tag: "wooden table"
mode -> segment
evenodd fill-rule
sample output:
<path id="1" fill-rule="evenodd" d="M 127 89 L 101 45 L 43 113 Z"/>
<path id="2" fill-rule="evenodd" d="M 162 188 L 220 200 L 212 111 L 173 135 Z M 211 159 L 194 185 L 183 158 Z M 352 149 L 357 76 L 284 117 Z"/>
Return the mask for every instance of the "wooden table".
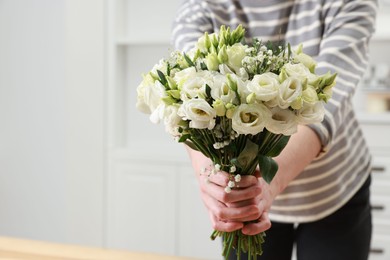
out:
<path id="1" fill-rule="evenodd" d="M 53 243 L 38 241 L 5 237 L 0 237 L 0 260 L 134 260 L 195 260 L 194 258 L 190 258 L 170 256 L 145 253 L 131 252 L 88 247 Z"/>

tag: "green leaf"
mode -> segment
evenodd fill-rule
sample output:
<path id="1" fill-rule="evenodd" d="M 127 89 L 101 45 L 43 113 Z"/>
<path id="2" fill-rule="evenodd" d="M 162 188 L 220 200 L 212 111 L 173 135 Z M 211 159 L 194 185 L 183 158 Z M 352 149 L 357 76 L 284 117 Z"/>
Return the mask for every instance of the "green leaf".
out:
<path id="1" fill-rule="evenodd" d="M 187 140 L 182 142 L 184 142 L 184 144 L 185 144 L 192 149 L 196 151 L 200 151 L 198 148 L 193 142 Z M 180 140 L 179 141 L 180 143 Z"/>
<path id="2" fill-rule="evenodd" d="M 287 144 L 290 138 L 290 136 L 287 136 L 283 135 L 274 145 L 271 150 L 266 153 L 266 155 L 270 157 L 274 157 L 278 156 L 285 147 Z"/>
<path id="3" fill-rule="evenodd" d="M 276 161 L 271 157 L 262 155 L 259 155 L 258 158 L 259 165 L 261 173 L 261 175 L 265 181 L 269 184 L 271 182 L 275 175 L 278 170 L 278 165 Z"/>
<path id="4" fill-rule="evenodd" d="M 168 62 L 167 67 L 167 76 L 170 76 L 171 68 L 170 69 L 170 65 Z"/>
<path id="5" fill-rule="evenodd" d="M 183 53 L 183 55 L 185 59 L 189 66 L 190 66 L 194 67 L 195 65 L 191 59 L 185 54 L 187 53 Z"/>
<path id="6" fill-rule="evenodd" d="M 255 161 L 258 155 L 258 152 L 259 146 L 250 140 L 248 138 L 246 141 L 245 147 L 241 152 L 237 158 L 233 158 L 230 162 L 242 169 L 246 169 L 247 168 L 254 163 L 252 162 Z"/>
<path id="7" fill-rule="evenodd" d="M 159 70 L 157 70 L 158 75 L 160 79 L 161 84 L 165 86 L 166 88 L 168 84 L 168 83 L 166 78 L 164 74 L 165 73 L 163 73 Z"/>
<path id="8" fill-rule="evenodd" d="M 203 62 L 201 62 L 200 65 L 202 70 L 208 70 L 207 67 L 207 65 Z"/>
<path id="9" fill-rule="evenodd" d="M 207 98 L 211 97 L 211 88 L 207 83 L 205 86 L 205 91 Z"/>
<path id="10" fill-rule="evenodd" d="M 190 136 L 190 134 L 184 134 L 179 138 L 178 142 L 186 142 L 186 141 Z"/>

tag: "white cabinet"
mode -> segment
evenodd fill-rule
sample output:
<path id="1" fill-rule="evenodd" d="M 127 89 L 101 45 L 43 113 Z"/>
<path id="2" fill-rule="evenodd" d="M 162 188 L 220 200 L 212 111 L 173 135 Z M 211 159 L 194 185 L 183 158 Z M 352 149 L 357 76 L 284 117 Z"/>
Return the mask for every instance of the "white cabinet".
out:
<path id="1" fill-rule="evenodd" d="M 175 163 L 157 161 L 153 162 L 143 159 L 129 159 L 123 152 L 122 156 L 117 155 L 118 159 L 111 162 L 110 173 L 108 180 L 107 246 L 111 248 L 184 256 L 196 257 L 202 259 L 221 259 L 221 241 L 211 241 L 210 237 L 212 230 L 206 210 L 200 199 L 198 184 L 192 168 L 188 165 L 179 162 Z"/>
<path id="2" fill-rule="evenodd" d="M 184 166 L 179 168 L 180 181 L 179 185 L 180 195 L 179 199 L 178 232 L 179 241 L 178 242 L 178 255 L 183 256 L 189 256 L 204 259 L 222 259 L 221 255 L 222 249 L 222 244 L 221 240 L 212 241 L 210 238 L 212 231 L 211 223 L 209 219 L 207 211 L 200 198 L 199 185 L 194 175 L 193 170 L 190 166 Z"/>
<path id="3" fill-rule="evenodd" d="M 108 246 L 136 251 L 150 251 L 154 253 L 175 254 L 175 238 L 176 212 L 176 192 L 177 182 L 174 166 L 169 166 L 159 167 L 155 164 L 146 163 L 129 160 L 127 161 L 120 161 L 115 163 L 108 180 L 109 185 L 108 194 L 108 219 L 109 227 L 107 235 Z"/>

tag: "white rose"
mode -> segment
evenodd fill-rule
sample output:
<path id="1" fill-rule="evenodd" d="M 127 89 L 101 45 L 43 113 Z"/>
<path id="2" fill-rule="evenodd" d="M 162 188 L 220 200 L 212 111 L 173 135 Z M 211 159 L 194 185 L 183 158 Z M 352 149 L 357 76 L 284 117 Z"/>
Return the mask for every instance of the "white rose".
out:
<path id="1" fill-rule="evenodd" d="M 196 71 L 197 70 L 193 67 L 190 67 L 175 73 L 173 80 L 174 78 L 174 80 L 177 84 L 179 88 L 181 88 L 183 84 L 187 81 L 187 79 L 195 77 Z"/>
<path id="2" fill-rule="evenodd" d="M 153 77 L 149 74 L 146 75 L 145 74 L 143 80 L 137 88 L 137 97 L 136 108 L 143 113 L 149 114 L 152 112 L 149 106 L 145 101 L 145 89 L 149 86 L 153 86 L 155 81 Z"/>
<path id="3" fill-rule="evenodd" d="M 152 123 L 158 124 L 160 121 L 164 116 L 165 107 L 166 107 L 164 103 L 162 103 L 150 114 L 149 118 Z"/>
<path id="4" fill-rule="evenodd" d="M 293 111 L 292 111 L 288 109 L 282 109 L 278 107 L 276 107 L 271 110 L 272 114 L 271 118 L 266 126 L 267 130 L 271 132 L 276 134 L 291 135 L 296 132 L 297 132 L 297 125 L 298 123 L 297 118 Z"/>
<path id="5" fill-rule="evenodd" d="M 302 82 L 306 81 L 311 77 L 311 73 L 307 67 L 301 63 L 297 64 L 286 63 L 282 68 L 281 76 L 281 80 L 283 81 L 287 78 L 289 77 L 293 77 L 297 78 Z"/>
<path id="6" fill-rule="evenodd" d="M 178 130 L 179 124 L 182 120 L 182 119 L 178 114 L 178 106 L 174 105 L 170 106 L 168 106 L 165 108 L 164 115 L 164 120 L 165 128 L 167 132 L 174 136 L 179 136 L 179 134 Z"/>
<path id="7" fill-rule="evenodd" d="M 257 103 L 251 104 L 242 104 L 236 108 L 233 114 L 232 119 L 232 128 L 239 134 L 250 134 L 254 135 L 262 131 L 270 119 L 271 117 L 271 112 L 265 105 Z"/>
<path id="8" fill-rule="evenodd" d="M 269 101 L 275 98 L 278 94 L 279 84 L 278 75 L 275 74 L 270 72 L 269 72 L 259 75 L 255 75 L 251 82 L 248 83 L 248 90 L 254 93 L 255 94 L 257 99 L 261 101 Z"/>
<path id="9" fill-rule="evenodd" d="M 228 56 L 228 59 L 227 64 L 229 67 L 230 68 L 236 72 L 238 72 L 242 66 L 242 61 L 246 55 L 245 49 L 246 51 L 247 47 L 247 46 L 241 44 L 241 43 L 237 43 L 231 46 L 228 46 L 226 51 Z"/>
<path id="10" fill-rule="evenodd" d="M 303 89 L 301 82 L 298 78 L 292 77 L 290 77 L 286 79 L 286 80 L 282 82 L 280 86 L 279 91 L 277 98 L 277 102 L 279 107 L 285 109 L 287 109 L 292 103 L 301 98 Z"/>
<path id="11" fill-rule="evenodd" d="M 211 89 L 211 97 L 215 100 L 221 99 L 224 103 L 232 103 L 233 101 L 236 97 L 236 93 L 231 89 L 229 87 L 227 83 L 227 77 L 219 74 L 220 75 L 216 75 L 213 79 L 213 84 L 210 85 Z"/>
<path id="12" fill-rule="evenodd" d="M 189 126 L 192 128 L 201 129 L 206 129 L 204 128 L 213 129 L 215 124 L 216 111 L 203 99 L 189 99 L 191 100 L 184 101 L 178 111 L 178 115 L 181 116 L 185 120 L 190 120 Z"/>
<path id="13" fill-rule="evenodd" d="M 183 84 L 181 88 L 181 99 L 183 100 L 192 99 L 198 97 L 204 97 L 205 93 L 206 85 L 207 83 L 210 87 L 211 86 L 213 81 L 213 74 L 209 71 L 200 71 L 195 73 L 196 74 L 192 77 L 187 79 Z"/>
<path id="14" fill-rule="evenodd" d="M 297 112 L 297 118 L 300 124 L 308 124 L 319 123 L 323 121 L 325 113 L 324 103 L 321 101 L 312 104 L 305 102 L 304 101 L 303 107 L 299 110 Z"/>
<path id="15" fill-rule="evenodd" d="M 166 96 L 165 87 L 157 80 L 153 82 L 150 81 L 150 78 L 149 78 L 145 80 L 138 86 L 137 91 L 138 96 L 136 105 L 138 109 L 142 112 L 149 114 L 153 113 L 157 108 L 159 105 L 163 104 L 162 99 L 162 98 Z"/>

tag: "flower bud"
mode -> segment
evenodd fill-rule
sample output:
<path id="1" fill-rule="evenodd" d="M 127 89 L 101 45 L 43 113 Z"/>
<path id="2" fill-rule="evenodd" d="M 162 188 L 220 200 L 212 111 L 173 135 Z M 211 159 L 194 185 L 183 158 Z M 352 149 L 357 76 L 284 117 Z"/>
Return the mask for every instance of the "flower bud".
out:
<path id="1" fill-rule="evenodd" d="M 176 103 L 176 100 L 170 96 L 164 96 L 166 97 L 162 97 L 161 100 L 168 106 L 173 104 Z"/>
<path id="2" fill-rule="evenodd" d="M 246 98 L 246 100 L 247 104 L 251 104 L 255 102 L 256 100 L 256 94 L 254 93 L 249 94 Z"/>
<path id="3" fill-rule="evenodd" d="M 209 53 L 206 58 L 205 61 L 207 68 L 210 71 L 217 71 L 219 66 L 218 57 L 216 53 Z"/>
<path id="4" fill-rule="evenodd" d="M 221 63 L 222 64 L 227 62 L 228 60 L 228 55 L 226 51 L 226 45 L 223 45 L 220 49 L 218 53 L 218 57 L 219 63 Z"/>
<path id="5" fill-rule="evenodd" d="M 226 116 L 228 119 L 232 119 L 236 106 L 231 103 L 228 103 L 226 106 Z"/>
<path id="6" fill-rule="evenodd" d="M 205 45 L 206 49 L 209 49 L 211 46 L 211 41 L 208 33 L 206 31 L 205 33 Z"/>
<path id="7" fill-rule="evenodd" d="M 312 87 L 309 86 L 303 91 L 302 96 L 303 101 L 307 102 L 308 103 L 313 104 L 317 102 L 318 100 L 318 98 L 316 90 Z"/>
<path id="8" fill-rule="evenodd" d="M 227 74 L 226 77 L 227 75 L 227 82 L 230 89 L 235 92 L 237 91 L 237 85 L 236 81 L 232 78 L 231 74 Z"/>
<path id="9" fill-rule="evenodd" d="M 296 110 L 297 110 L 301 109 L 303 105 L 303 101 L 302 97 L 298 97 L 290 104 L 291 108 L 292 108 Z"/>
<path id="10" fill-rule="evenodd" d="M 168 83 L 169 88 L 173 90 L 177 89 L 177 85 L 175 81 L 174 81 L 172 77 L 168 76 L 166 76 L 166 79 Z"/>
<path id="11" fill-rule="evenodd" d="M 218 99 L 214 101 L 212 106 L 213 106 L 214 110 L 215 109 L 217 117 L 218 116 L 225 116 L 226 112 L 226 109 L 224 104 L 222 100 L 220 99 Z"/>
<path id="12" fill-rule="evenodd" d="M 180 90 L 174 89 L 176 90 L 168 90 L 167 93 L 169 95 L 175 99 L 179 100 L 180 98 Z"/>

